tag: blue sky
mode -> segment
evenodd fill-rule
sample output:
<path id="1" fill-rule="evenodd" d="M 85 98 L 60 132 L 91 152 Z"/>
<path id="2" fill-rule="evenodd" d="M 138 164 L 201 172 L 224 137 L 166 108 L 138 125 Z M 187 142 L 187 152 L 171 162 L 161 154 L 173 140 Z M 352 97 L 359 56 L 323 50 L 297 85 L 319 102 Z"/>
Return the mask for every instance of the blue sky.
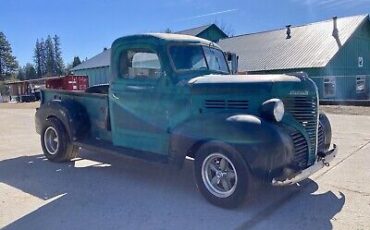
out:
<path id="1" fill-rule="evenodd" d="M 72 62 L 74 56 L 78 56 L 82 59 L 91 57 L 102 51 L 104 47 L 109 47 L 114 40 L 121 36 L 138 33 L 164 31 L 167 27 L 175 31 L 212 23 L 217 21 L 232 29 L 235 35 L 272 29 L 283 27 L 288 24 L 298 25 L 330 18 L 334 16 L 344 16 L 370 13 L 370 0 L 286 0 L 282 1 L 270 0 L 249 1 L 223 0 L 176 0 L 166 1 L 158 0 L 154 1 L 144 0 L 128 1 L 110 0 L 66 0 L 62 1 L 44 0 L 23 1 L 19 0 L 1 0 L 0 7 L 0 31 L 4 32 L 12 46 L 14 54 L 21 65 L 32 61 L 34 45 L 37 38 L 45 38 L 48 34 L 52 35 L 57 34 L 61 37 L 63 57 L 66 63 Z"/>

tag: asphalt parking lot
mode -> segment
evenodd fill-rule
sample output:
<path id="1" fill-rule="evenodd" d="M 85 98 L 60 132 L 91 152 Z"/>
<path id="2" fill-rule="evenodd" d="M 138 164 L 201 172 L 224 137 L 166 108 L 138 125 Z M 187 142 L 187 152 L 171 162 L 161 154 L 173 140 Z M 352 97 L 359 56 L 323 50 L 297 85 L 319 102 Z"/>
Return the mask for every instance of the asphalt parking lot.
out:
<path id="1" fill-rule="evenodd" d="M 194 183 L 192 161 L 187 161 L 182 171 L 175 171 L 167 166 L 114 156 L 81 151 L 81 157 L 70 163 L 57 164 L 47 161 L 42 154 L 38 136 L 34 130 L 34 110 L 30 108 L 25 109 L 8 107 L 0 108 L 0 228 L 11 229 L 301 229 L 370 229 L 370 116 L 338 114 L 330 113 L 329 117 L 332 123 L 335 143 L 339 145 L 339 154 L 329 167 L 315 174 L 299 186 L 280 188 L 261 186 L 252 195 L 251 199 L 236 210 L 225 210 L 211 205 L 202 198 Z"/>

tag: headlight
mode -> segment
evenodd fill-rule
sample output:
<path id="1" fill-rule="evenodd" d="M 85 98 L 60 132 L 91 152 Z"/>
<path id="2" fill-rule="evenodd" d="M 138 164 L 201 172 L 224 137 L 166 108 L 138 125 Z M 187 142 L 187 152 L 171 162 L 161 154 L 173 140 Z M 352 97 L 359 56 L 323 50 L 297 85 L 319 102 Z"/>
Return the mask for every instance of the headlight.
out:
<path id="1" fill-rule="evenodd" d="M 284 115 L 285 111 L 283 102 L 279 99 L 274 98 L 266 101 L 262 104 L 261 110 L 262 116 L 268 119 L 273 120 L 277 122 L 280 122 L 282 119 Z"/>

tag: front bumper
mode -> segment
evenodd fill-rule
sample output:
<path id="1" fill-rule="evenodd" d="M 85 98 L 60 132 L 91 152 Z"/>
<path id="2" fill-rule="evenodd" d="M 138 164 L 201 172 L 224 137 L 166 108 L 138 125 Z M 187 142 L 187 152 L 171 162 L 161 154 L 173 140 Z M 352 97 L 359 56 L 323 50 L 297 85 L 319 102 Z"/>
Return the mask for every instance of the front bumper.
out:
<path id="1" fill-rule="evenodd" d="M 325 166 L 329 166 L 329 162 L 330 162 L 334 159 L 336 155 L 338 150 L 336 145 L 334 144 L 332 149 L 325 153 L 325 157 L 318 157 L 317 161 L 312 166 L 284 179 L 279 178 L 279 179 L 274 178 L 271 182 L 273 186 L 285 186 L 295 184 L 307 178 L 324 167 Z"/>

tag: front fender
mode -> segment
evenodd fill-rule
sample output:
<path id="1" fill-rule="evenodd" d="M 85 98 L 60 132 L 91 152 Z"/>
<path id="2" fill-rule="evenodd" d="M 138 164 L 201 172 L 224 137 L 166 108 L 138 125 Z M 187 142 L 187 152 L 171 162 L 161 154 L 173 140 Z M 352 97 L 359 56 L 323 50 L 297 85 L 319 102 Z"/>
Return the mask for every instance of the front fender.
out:
<path id="1" fill-rule="evenodd" d="M 188 121 L 179 126 L 172 131 L 171 140 L 171 159 L 178 163 L 182 163 L 183 159 L 193 151 L 196 151 L 197 147 L 203 143 L 210 140 L 216 140 L 224 142 L 234 147 L 240 152 L 252 171 L 255 175 L 264 177 L 277 171 L 290 162 L 293 156 L 293 144 L 287 130 L 282 126 L 275 123 L 269 122 L 253 115 L 235 115 L 231 116 L 223 115 L 203 115 Z"/>
<path id="2" fill-rule="evenodd" d="M 87 114 L 86 110 L 82 105 L 75 101 L 71 100 L 54 100 L 46 103 L 42 105 L 37 111 L 35 117 L 35 124 L 37 133 L 41 134 L 43 127 L 44 121 L 52 117 L 59 119 L 63 124 L 72 142 L 81 138 L 88 133 L 90 126 L 89 118 Z"/>
<path id="3" fill-rule="evenodd" d="M 319 147 L 319 152 L 324 152 L 329 150 L 332 138 L 332 131 L 330 122 L 328 118 L 325 113 L 321 112 L 320 111 L 319 118 L 319 144 L 318 149 Z"/>

